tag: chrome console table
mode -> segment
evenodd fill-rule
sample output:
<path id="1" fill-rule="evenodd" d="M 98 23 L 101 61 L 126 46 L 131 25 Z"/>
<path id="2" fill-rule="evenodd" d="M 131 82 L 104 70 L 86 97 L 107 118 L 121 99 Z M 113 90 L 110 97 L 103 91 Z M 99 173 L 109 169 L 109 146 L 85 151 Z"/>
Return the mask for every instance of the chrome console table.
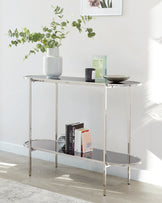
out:
<path id="1" fill-rule="evenodd" d="M 29 76 L 25 76 L 25 78 L 29 80 L 29 139 L 24 145 L 29 148 L 29 176 L 31 176 L 32 168 L 32 150 L 38 150 L 53 153 L 55 154 L 55 167 L 59 166 L 58 165 L 58 158 L 57 160 L 58 155 L 70 156 L 74 158 L 87 160 L 89 161 L 98 162 L 103 164 L 104 171 L 103 175 L 104 195 L 106 195 L 106 172 L 108 167 L 117 165 L 120 166 L 128 166 L 128 184 L 130 184 L 130 167 L 133 165 L 138 164 L 142 161 L 138 158 L 130 155 L 131 139 L 131 87 L 136 86 L 140 86 L 141 83 L 133 81 L 128 81 L 116 84 L 107 82 L 105 79 L 101 82 L 84 82 L 84 78 L 70 77 L 62 77 L 59 79 L 50 79 L 43 76 L 33 75 Z M 83 157 L 76 155 L 70 155 L 58 150 L 57 144 L 58 136 L 58 104 L 59 106 L 58 97 L 58 84 L 80 85 L 85 86 L 89 86 L 93 87 L 100 86 L 105 89 L 104 99 L 105 97 L 104 108 L 104 145 L 104 149 L 95 149 L 94 147 L 91 158 L 85 154 Z M 126 154 L 109 151 L 108 152 L 106 144 L 107 142 L 107 113 L 108 105 L 107 107 L 108 92 L 108 88 L 121 88 L 123 87 L 128 87 L 130 95 L 129 96 L 129 121 L 128 125 L 129 129 L 128 142 L 128 153 Z M 56 91 L 55 100 L 56 98 L 55 109 L 56 113 L 55 122 L 55 140 L 32 140 L 32 83 L 39 82 L 51 83 L 55 84 Z"/>

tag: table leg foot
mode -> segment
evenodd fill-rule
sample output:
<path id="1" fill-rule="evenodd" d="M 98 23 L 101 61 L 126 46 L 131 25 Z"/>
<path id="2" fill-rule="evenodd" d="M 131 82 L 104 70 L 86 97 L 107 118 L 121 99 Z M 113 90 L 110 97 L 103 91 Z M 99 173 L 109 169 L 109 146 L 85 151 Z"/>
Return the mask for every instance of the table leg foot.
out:
<path id="1" fill-rule="evenodd" d="M 103 183 L 104 182 L 103 184 L 104 188 L 103 195 L 106 196 L 106 174 L 107 176 L 106 169 L 107 169 L 105 164 L 104 169 L 104 174 L 103 175 L 104 179 Z"/>
<path id="2" fill-rule="evenodd" d="M 128 167 L 128 185 L 130 185 L 130 167 Z"/>
<path id="3" fill-rule="evenodd" d="M 55 155 L 55 168 L 58 168 L 58 157 L 59 156 Z"/>

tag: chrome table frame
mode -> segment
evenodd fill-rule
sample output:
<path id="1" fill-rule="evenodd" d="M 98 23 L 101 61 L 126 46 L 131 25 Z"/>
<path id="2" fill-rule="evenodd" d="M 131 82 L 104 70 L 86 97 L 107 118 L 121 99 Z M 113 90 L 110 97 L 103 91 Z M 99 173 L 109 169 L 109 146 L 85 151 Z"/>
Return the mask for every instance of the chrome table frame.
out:
<path id="1" fill-rule="evenodd" d="M 47 78 L 44 76 L 39 76 L 35 75 L 37 76 L 25 76 L 26 79 L 29 79 L 29 139 L 28 143 L 29 151 L 29 176 L 31 176 L 32 170 L 32 152 L 35 148 L 32 148 L 32 83 L 35 82 L 43 82 L 54 83 L 56 88 L 55 103 L 55 109 L 56 113 L 55 120 L 55 140 L 57 143 L 58 136 L 58 85 L 61 84 L 82 85 L 94 87 L 97 86 L 102 86 L 105 90 L 104 96 L 105 100 L 104 105 L 104 142 L 103 157 L 103 161 L 99 161 L 102 162 L 104 166 L 103 180 L 104 190 L 104 197 L 106 194 L 106 180 L 107 168 L 111 166 L 112 165 L 118 165 L 127 166 L 128 168 L 128 186 L 130 183 L 130 166 L 135 164 L 140 163 L 140 159 L 136 160 L 136 162 L 135 163 L 131 163 L 131 154 L 130 156 L 131 148 L 131 88 L 129 87 L 135 86 L 139 86 L 142 84 L 141 83 L 133 81 L 128 81 L 121 83 L 116 84 L 112 83 L 109 83 L 104 80 L 99 83 L 92 83 L 86 82 L 85 83 L 84 78 L 66 77 L 62 77 L 59 79 L 51 79 Z M 108 104 L 108 88 L 116 88 L 119 87 L 128 87 L 129 89 L 129 117 L 128 122 L 129 120 L 128 127 L 129 131 L 128 136 L 128 156 L 129 162 L 127 163 L 120 164 L 107 162 L 107 145 L 106 147 L 107 141 L 107 120 L 108 114 L 107 116 Z M 55 151 L 51 151 L 55 153 L 55 166 L 57 169 L 58 165 L 58 155 L 57 148 L 57 144 L 55 146 Z M 42 149 L 36 148 L 38 149 L 36 150 L 44 150 Z M 48 151 L 49 153 L 48 149 L 43 151 Z M 62 152 L 61 155 L 63 155 Z M 96 160 L 91 160 L 94 161 Z"/>

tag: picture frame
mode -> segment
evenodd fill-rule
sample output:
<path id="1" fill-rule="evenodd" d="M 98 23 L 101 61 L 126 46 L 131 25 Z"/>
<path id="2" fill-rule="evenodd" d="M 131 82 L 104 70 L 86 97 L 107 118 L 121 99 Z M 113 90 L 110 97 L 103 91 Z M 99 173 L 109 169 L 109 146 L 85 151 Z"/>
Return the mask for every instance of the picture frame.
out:
<path id="1" fill-rule="evenodd" d="M 99 16 L 116 15 L 122 15 L 122 0 L 81 0 L 81 15 L 84 16 Z"/>
<path id="2" fill-rule="evenodd" d="M 99 55 L 101 56 L 93 56 L 92 59 L 92 66 L 95 70 L 95 79 L 98 83 L 99 82 L 103 80 L 103 76 L 106 75 L 107 75 L 107 56 Z"/>

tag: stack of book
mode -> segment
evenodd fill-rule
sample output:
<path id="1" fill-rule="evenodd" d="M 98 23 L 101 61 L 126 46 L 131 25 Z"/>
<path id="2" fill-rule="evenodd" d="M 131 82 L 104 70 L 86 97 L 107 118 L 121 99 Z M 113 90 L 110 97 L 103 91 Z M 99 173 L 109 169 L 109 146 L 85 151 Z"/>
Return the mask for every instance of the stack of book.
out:
<path id="1" fill-rule="evenodd" d="M 84 127 L 84 123 L 82 123 L 78 122 L 78 123 L 67 124 L 66 126 L 65 141 L 66 141 L 65 148 L 65 153 L 73 155 L 76 153 L 85 154 L 83 153 L 91 152 L 93 151 L 92 144 L 92 135 L 89 129 L 85 129 Z"/>

